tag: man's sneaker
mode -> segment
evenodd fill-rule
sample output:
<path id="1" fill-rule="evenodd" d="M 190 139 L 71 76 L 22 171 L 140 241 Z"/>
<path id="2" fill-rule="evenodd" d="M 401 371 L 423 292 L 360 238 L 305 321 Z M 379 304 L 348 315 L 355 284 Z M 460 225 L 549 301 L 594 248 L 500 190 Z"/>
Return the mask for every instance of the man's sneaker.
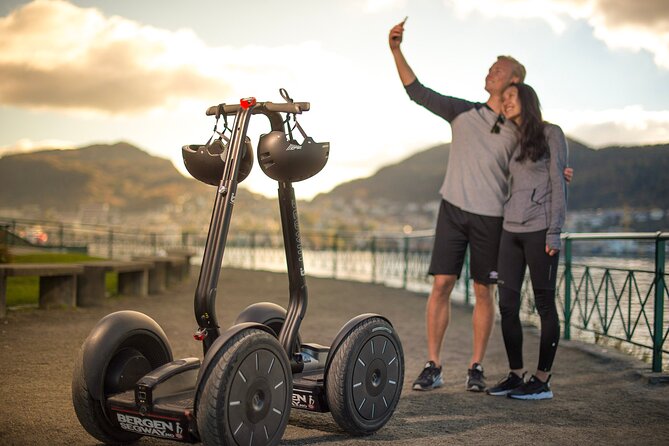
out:
<path id="1" fill-rule="evenodd" d="M 489 395 L 496 396 L 502 396 L 507 395 L 511 391 L 519 387 L 524 383 L 524 378 L 525 374 L 524 372 L 522 378 L 513 372 L 509 372 L 508 376 L 499 381 L 494 387 L 488 389 L 487 392 Z"/>
<path id="2" fill-rule="evenodd" d="M 433 361 L 428 361 L 418 377 L 413 384 L 413 390 L 422 390 L 422 391 L 434 389 L 443 385 L 442 368 L 437 366 Z"/>
<path id="3" fill-rule="evenodd" d="M 553 394 L 549 383 L 550 379 L 550 375 L 545 383 L 541 381 L 533 375 L 529 380 L 517 388 L 509 392 L 507 396 L 514 399 L 531 400 L 540 400 L 553 398 Z"/>
<path id="4" fill-rule="evenodd" d="M 486 388 L 484 372 L 482 366 L 478 363 L 474 363 L 471 369 L 468 369 L 466 384 L 466 390 L 476 392 L 483 392 Z"/>

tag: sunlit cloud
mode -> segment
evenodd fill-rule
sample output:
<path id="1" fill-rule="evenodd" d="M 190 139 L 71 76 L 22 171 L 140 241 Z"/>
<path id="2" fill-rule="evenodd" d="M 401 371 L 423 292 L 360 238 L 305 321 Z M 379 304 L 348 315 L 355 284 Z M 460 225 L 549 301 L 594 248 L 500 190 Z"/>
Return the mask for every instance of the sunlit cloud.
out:
<path id="1" fill-rule="evenodd" d="M 585 20 L 593 29 L 594 36 L 613 49 L 623 49 L 635 51 L 645 50 L 652 54 L 657 65 L 665 69 L 669 69 L 669 3 L 665 0 L 647 0 L 636 2 L 625 0 L 444 0 L 445 4 L 452 7 L 463 18 L 475 11 L 487 17 L 507 17 L 521 19 L 543 19 L 558 33 L 563 32 L 572 20 Z"/>
<path id="2" fill-rule="evenodd" d="M 597 148 L 612 145 L 628 145 L 632 146 L 663 143 L 669 142 L 669 111 L 649 111 L 638 105 L 634 105 L 618 109 L 613 109 L 596 111 L 592 110 L 546 110 L 545 115 L 546 119 L 559 124 L 564 130 L 566 134 L 584 142 L 589 146 Z"/>
<path id="3" fill-rule="evenodd" d="M 170 31 L 149 26 L 117 16 L 106 17 L 97 9 L 79 7 L 64 1 L 35 0 L 0 19 L 0 103 L 31 109 L 52 109 L 110 114 L 139 113 L 163 107 L 178 107 L 180 103 L 197 99 L 224 98 L 251 85 L 257 85 L 271 73 L 281 73 L 284 79 L 312 74 L 309 67 L 292 65 L 286 55 L 293 56 L 292 60 L 331 61 L 338 62 L 337 58 L 325 53 L 317 43 L 311 42 L 291 46 L 269 47 L 251 46 L 240 48 L 207 46 L 192 30 Z M 253 61 L 247 64 L 235 61 Z"/>

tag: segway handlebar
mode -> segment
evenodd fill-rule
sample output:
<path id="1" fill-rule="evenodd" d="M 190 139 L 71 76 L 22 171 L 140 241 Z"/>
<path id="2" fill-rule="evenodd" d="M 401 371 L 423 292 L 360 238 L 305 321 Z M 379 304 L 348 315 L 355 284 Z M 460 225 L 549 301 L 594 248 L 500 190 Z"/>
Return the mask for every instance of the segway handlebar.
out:
<path id="1" fill-rule="evenodd" d="M 290 113 L 298 114 L 310 110 L 310 103 L 306 102 L 272 103 L 274 102 L 259 102 L 254 106 L 252 114 L 269 112 Z M 229 115 L 235 115 L 240 109 L 242 105 L 236 104 L 220 104 L 218 105 L 209 107 L 206 111 L 206 116 L 220 115 L 224 114 Z"/>

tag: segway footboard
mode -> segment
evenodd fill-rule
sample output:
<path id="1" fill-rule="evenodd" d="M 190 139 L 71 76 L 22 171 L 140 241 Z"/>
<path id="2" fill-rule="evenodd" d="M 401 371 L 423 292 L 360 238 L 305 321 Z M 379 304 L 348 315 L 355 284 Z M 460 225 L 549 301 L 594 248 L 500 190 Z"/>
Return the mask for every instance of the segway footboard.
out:
<path id="1" fill-rule="evenodd" d="M 197 358 L 186 358 L 171 362 L 155 370 L 141 378 L 132 389 L 113 396 L 107 399 L 107 407 L 109 415 L 119 427 L 127 432 L 190 443 L 198 442 L 193 414 L 195 392 L 194 388 L 201 361 Z"/>
<path id="2" fill-rule="evenodd" d="M 325 393 L 324 380 L 324 370 L 330 349 L 329 347 L 313 343 L 308 344 L 302 344 L 301 349 L 300 358 L 303 368 L 301 372 L 293 374 L 293 384 L 292 407 L 296 409 L 306 410 L 316 412 L 328 412 L 329 410 Z"/>

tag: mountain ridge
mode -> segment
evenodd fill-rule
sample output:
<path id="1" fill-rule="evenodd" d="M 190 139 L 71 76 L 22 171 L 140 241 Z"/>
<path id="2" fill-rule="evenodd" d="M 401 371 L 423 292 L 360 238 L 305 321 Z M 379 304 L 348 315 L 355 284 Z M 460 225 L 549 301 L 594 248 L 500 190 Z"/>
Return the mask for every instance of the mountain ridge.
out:
<path id="1" fill-rule="evenodd" d="M 669 209 L 669 143 L 643 146 L 611 146 L 599 149 L 593 149 L 576 140 L 568 138 L 569 154 L 569 165 L 574 168 L 574 179 L 569 187 L 569 209 L 617 208 L 621 207 L 644 208 L 655 207 Z M 327 193 L 319 194 L 313 198 L 315 202 L 356 200 L 384 200 L 390 202 L 405 202 L 425 203 L 440 199 L 439 191 L 446 171 L 450 143 L 433 146 L 396 163 L 382 167 L 372 175 L 340 184 Z"/>
<path id="2" fill-rule="evenodd" d="M 114 208 L 129 212 L 141 212 L 198 199 L 210 203 L 212 188 L 181 174 L 168 159 L 154 156 L 127 142 L 118 142 L 113 144 L 95 144 L 75 149 L 48 149 L 26 153 L 10 154 L 0 157 L 0 207 L 38 206 L 44 208 L 55 207 L 72 211 L 86 203 L 105 203 Z M 569 209 L 582 209 L 628 207 L 637 208 L 669 208 L 669 144 L 662 144 L 632 147 L 612 146 L 600 149 L 593 149 L 573 139 L 568 139 L 570 151 L 570 165 L 575 169 L 575 177 L 569 188 Z M 423 204 L 440 200 L 439 191 L 446 169 L 450 143 L 437 145 L 416 153 L 396 163 L 383 166 L 369 177 L 356 179 L 340 184 L 327 193 L 318 194 L 309 203 L 310 207 L 329 206 L 354 200 L 371 203 L 379 201 L 404 205 L 412 203 Z M 242 186 L 239 193 L 252 195 L 257 202 L 273 200 L 250 192 Z"/>

